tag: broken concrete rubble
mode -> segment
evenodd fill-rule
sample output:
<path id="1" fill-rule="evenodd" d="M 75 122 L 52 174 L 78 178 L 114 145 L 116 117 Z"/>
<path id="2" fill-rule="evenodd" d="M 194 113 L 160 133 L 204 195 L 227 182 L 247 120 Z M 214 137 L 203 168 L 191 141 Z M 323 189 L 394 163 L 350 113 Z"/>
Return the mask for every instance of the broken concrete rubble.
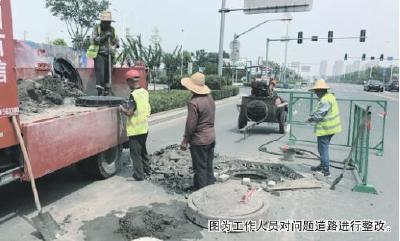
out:
<path id="1" fill-rule="evenodd" d="M 180 150 L 179 145 L 172 145 L 155 152 L 155 153 L 150 156 L 150 163 L 152 174 L 146 178 L 165 187 L 168 192 L 183 194 L 191 192 L 193 174 L 191 157 L 189 152 Z M 250 178 L 250 180 L 259 183 L 269 181 L 281 182 L 285 179 L 295 179 L 302 178 L 302 176 L 286 166 L 281 164 L 255 162 L 240 160 L 230 157 L 215 154 L 214 161 L 214 172 L 218 174 L 216 176 L 217 180 L 222 181 L 230 179 L 235 179 Z"/>
<path id="2" fill-rule="evenodd" d="M 64 104 L 64 100 L 68 98 L 74 98 L 85 95 L 79 88 L 76 84 L 72 83 L 60 78 L 51 76 L 47 76 L 43 78 L 36 80 L 18 80 L 18 90 L 20 105 L 20 109 L 21 113 L 40 113 L 45 109 L 53 106 L 60 105 Z"/>
<path id="3" fill-rule="evenodd" d="M 155 203 L 151 204 L 151 207 L 143 207 L 143 206 L 130 209 L 126 215 L 119 219 L 119 228 L 117 232 L 121 233 L 129 240 L 147 237 L 151 237 L 163 240 L 176 240 L 197 239 L 203 237 L 200 233 L 201 228 L 194 225 L 184 216 L 184 208 L 186 207 L 186 203 L 178 201 L 175 201 L 170 204 L 165 204 Z"/>

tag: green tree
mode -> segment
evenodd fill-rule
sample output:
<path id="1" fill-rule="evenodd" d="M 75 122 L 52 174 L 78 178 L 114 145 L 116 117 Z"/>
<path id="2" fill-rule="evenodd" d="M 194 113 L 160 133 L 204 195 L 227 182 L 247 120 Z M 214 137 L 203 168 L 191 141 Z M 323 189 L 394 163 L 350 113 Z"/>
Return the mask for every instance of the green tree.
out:
<path id="1" fill-rule="evenodd" d="M 68 33 L 73 43 L 74 47 L 78 49 L 82 49 L 85 36 L 88 34 L 89 30 L 93 27 L 101 12 L 105 10 L 110 6 L 110 2 L 107 0 L 46 0 L 46 8 L 49 8 L 52 15 L 58 17 L 66 23 Z"/>
<path id="2" fill-rule="evenodd" d="M 66 48 L 67 44 L 64 39 L 60 38 L 58 38 L 52 41 L 53 46 L 54 45 L 59 46 L 65 46 Z"/>
<path id="3" fill-rule="evenodd" d="M 176 46 L 176 47 L 172 53 L 164 53 L 163 56 L 163 61 L 167 78 L 168 78 L 168 84 L 170 90 L 171 86 L 174 82 L 178 76 L 178 71 L 180 67 L 182 46 Z"/>
<path id="4" fill-rule="evenodd" d="M 155 43 L 151 44 L 146 48 L 143 43 L 140 35 L 136 37 L 128 37 L 124 40 L 122 40 L 122 51 L 115 61 L 119 62 L 123 66 L 126 62 L 131 63 L 137 61 L 143 61 L 150 70 L 150 81 L 152 81 L 155 76 L 157 71 L 160 66 L 162 57 L 162 49 L 160 43 Z"/>

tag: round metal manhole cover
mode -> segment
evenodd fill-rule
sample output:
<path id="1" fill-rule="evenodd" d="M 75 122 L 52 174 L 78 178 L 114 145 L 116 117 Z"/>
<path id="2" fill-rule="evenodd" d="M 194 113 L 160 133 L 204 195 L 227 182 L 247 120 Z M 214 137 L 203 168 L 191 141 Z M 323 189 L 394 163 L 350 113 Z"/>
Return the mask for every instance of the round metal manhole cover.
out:
<path id="1" fill-rule="evenodd" d="M 217 220 L 240 221 L 253 220 L 257 222 L 261 219 L 265 219 L 268 208 L 268 197 L 264 191 L 255 191 L 249 198 L 247 202 L 241 202 L 243 196 L 250 193 L 247 186 L 241 184 L 240 181 L 231 180 L 221 184 L 210 185 L 191 194 L 188 198 L 188 205 L 185 211 L 186 215 L 191 221 L 200 226 L 207 228 L 209 220 Z"/>
<path id="2" fill-rule="evenodd" d="M 76 106 L 91 107 L 109 106 L 113 107 L 118 106 L 124 102 L 124 99 L 120 97 L 110 96 L 84 96 L 77 98 L 77 99 L 75 103 Z"/>

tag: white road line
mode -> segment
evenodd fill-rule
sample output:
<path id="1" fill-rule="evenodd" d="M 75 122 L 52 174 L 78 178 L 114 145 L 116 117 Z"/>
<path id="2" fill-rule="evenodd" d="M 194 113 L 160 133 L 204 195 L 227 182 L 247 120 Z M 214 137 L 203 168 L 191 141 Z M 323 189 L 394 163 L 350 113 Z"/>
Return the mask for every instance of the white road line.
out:
<path id="1" fill-rule="evenodd" d="M 369 95 L 373 96 L 377 97 L 375 96 L 386 98 L 390 100 L 396 101 L 400 101 L 399 100 L 398 98 L 394 98 L 390 96 L 385 95 L 378 93 L 376 93 L 364 92 Z"/>

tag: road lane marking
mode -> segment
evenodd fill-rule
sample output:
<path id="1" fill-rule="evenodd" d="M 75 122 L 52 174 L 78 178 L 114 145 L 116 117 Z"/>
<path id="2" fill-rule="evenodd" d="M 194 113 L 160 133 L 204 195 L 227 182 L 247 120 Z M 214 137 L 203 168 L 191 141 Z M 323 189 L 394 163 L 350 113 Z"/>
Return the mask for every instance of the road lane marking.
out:
<path id="1" fill-rule="evenodd" d="M 398 103 L 399 99 L 398 98 L 394 98 L 390 96 L 385 95 L 378 93 L 376 93 L 364 92 L 369 95 L 373 96 L 377 97 L 375 96 L 386 98 L 390 100 L 397 101 Z"/>

